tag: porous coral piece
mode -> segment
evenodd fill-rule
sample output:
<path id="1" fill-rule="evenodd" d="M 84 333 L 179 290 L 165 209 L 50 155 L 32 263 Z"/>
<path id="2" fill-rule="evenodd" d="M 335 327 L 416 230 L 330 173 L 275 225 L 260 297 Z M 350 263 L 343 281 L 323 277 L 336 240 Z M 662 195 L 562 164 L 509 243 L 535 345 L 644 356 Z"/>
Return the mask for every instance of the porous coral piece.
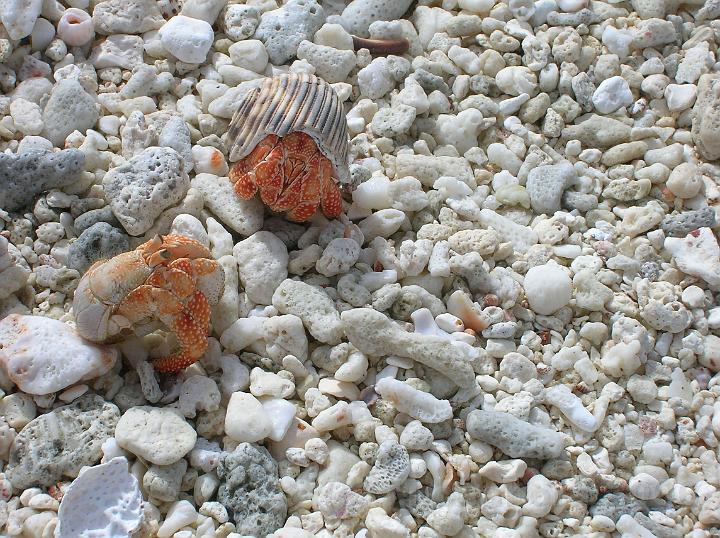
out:
<path id="1" fill-rule="evenodd" d="M 287 512 L 287 501 L 279 485 L 277 465 L 266 449 L 249 443 L 241 443 L 233 452 L 227 455 L 217 468 L 217 473 L 221 480 L 218 492 L 218 501 L 224 505 L 235 522 L 237 532 L 253 536 L 265 536 L 275 531 L 283 525 Z"/>
<path id="2" fill-rule="evenodd" d="M 410 462 L 408 453 L 405 447 L 394 441 L 385 441 L 380 446 L 377 453 L 374 465 L 365 479 L 363 486 L 366 491 L 375 494 L 385 494 L 395 490 L 401 486 L 408 477 L 410 470 Z"/>
<path id="3" fill-rule="evenodd" d="M 85 154 L 77 149 L 68 149 L 57 152 L 49 152 L 37 150 L 31 150 L 20 154 L 0 153 L 0 208 L 9 211 L 19 210 L 29 205 L 39 193 L 52 189 L 65 187 L 79 180 L 85 164 Z"/>
<path id="4" fill-rule="evenodd" d="M 474 383 L 474 375 L 470 362 L 469 346 L 465 347 L 456 345 L 452 341 L 438 336 L 409 333 L 401 329 L 382 313 L 368 308 L 360 308 L 344 311 L 341 316 L 347 337 L 354 346 L 367 355 L 375 356 L 396 355 L 410 358 L 442 373 L 459 386 L 466 387 Z"/>
<path id="5" fill-rule="evenodd" d="M 466 421 L 468 433 L 474 438 L 488 443 L 498 448 L 510 457 L 524 458 L 550 459 L 559 457 L 562 453 L 564 448 L 564 435 L 544 427 L 534 425 L 519 419 L 508 413 L 482 410 L 475 410 L 469 414 Z"/>
<path id="6" fill-rule="evenodd" d="M 174 150 L 170 148 L 150 147 L 131 159 L 125 164 L 109 170 L 103 179 L 105 195 L 114 214 L 130 235 L 137 236 L 149 230 L 158 216 L 167 208 L 181 201 L 190 187 L 190 181 L 182 157 Z"/>

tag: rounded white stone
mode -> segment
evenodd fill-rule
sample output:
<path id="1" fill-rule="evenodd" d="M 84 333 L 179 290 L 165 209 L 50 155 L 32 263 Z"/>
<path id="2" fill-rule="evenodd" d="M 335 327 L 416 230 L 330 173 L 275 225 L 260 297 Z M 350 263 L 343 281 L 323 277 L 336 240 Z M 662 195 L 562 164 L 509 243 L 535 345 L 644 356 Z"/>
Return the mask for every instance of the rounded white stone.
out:
<path id="1" fill-rule="evenodd" d="M 181 61 L 194 64 L 204 62 L 214 39 L 214 34 L 211 26 L 206 21 L 179 15 L 173 17 L 162 26 L 159 31 L 161 41 L 164 48 L 177 59 Z"/>
<path id="2" fill-rule="evenodd" d="M 195 444 L 197 436 L 195 431 L 176 410 L 169 408 L 158 408 L 146 406 L 139 406 L 128 409 L 119 420 L 116 428 L 115 435 L 117 443 L 120 447 L 157 465 L 169 465 L 176 462 L 191 450 Z"/>
<path id="3" fill-rule="evenodd" d="M 602 81 L 595 91 L 592 97 L 592 101 L 597 112 L 603 114 L 608 114 L 614 112 L 622 107 L 629 106 L 634 100 L 632 93 L 626 80 L 620 76 L 614 76 Z"/>
<path id="4" fill-rule="evenodd" d="M 267 414 L 261 402 L 251 394 L 242 392 L 236 392 L 231 395 L 225 419 L 225 431 L 228 436 L 238 442 L 258 442 L 274 432 L 273 422 Z"/>
<path id="5" fill-rule="evenodd" d="M 572 296 L 572 284 L 569 276 L 561 267 L 553 263 L 549 263 L 544 265 L 531 268 L 525 276 L 524 285 L 526 297 L 531 307 L 537 314 L 550 315 L 568 304 Z"/>
<path id="6" fill-rule="evenodd" d="M 639 473 L 632 478 L 629 483 L 629 490 L 635 497 L 641 500 L 649 500 L 657 498 L 660 493 L 660 485 L 657 479 L 651 475 L 646 473 Z"/>
<path id="7" fill-rule="evenodd" d="M 681 163 L 673 169 L 666 183 L 667 188 L 671 193 L 679 198 L 685 199 L 692 198 L 698 194 L 702 186 L 703 182 L 699 169 L 695 164 L 689 163 Z"/>

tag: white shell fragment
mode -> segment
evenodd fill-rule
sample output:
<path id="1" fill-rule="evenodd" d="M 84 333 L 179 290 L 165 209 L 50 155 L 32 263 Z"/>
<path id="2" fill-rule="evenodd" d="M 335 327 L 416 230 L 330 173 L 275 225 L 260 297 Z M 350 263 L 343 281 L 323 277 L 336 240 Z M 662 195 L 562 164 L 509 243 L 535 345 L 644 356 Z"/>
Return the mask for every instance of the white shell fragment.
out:
<path id="1" fill-rule="evenodd" d="M 136 478 L 128 472 L 128 461 L 123 457 L 116 457 L 106 463 L 88 468 L 75 479 L 65 493 L 60 504 L 58 515 L 58 523 L 55 534 L 56 538 L 117 538 L 129 536 L 139 525 L 142 519 L 142 495 Z"/>
<path id="2" fill-rule="evenodd" d="M 262 85 L 248 92 L 239 106 L 228 129 L 229 158 L 232 163 L 248 155 L 262 139 L 271 134 L 283 137 L 292 132 L 301 131 L 312 137 L 321 152 L 330 160 L 341 183 L 349 183 L 347 124 L 341 101 L 329 83 L 313 75 L 303 74 L 286 74 L 264 79 Z"/>
<path id="3" fill-rule="evenodd" d="M 114 348 L 98 345 L 85 341 L 77 335 L 70 325 L 47 317 L 12 314 L 0 321 L 0 364 L 12 381 L 26 393 L 37 395 L 44 395 L 62 390 L 80 381 L 94 379 L 108 372 L 114 365 L 119 354 Z"/>
<path id="4" fill-rule="evenodd" d="M 397 410 L 426 423 L 438 423 L 450 419 L 453 415 L 450 403 L 446 400 L 440 400 L 431 394 L 416 389 L 404 382 L 391 378 L 383 378 L 375 384 L 375 391 L 385 399 L 391 401 Z"/>

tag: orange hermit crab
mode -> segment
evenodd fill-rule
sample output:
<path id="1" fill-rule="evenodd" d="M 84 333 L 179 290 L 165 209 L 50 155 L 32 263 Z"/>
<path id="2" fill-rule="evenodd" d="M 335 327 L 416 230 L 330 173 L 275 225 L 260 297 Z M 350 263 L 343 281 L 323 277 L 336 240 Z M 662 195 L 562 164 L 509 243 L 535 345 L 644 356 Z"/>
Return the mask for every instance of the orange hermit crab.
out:
<path id="1" fill-rule="evenodd" d="M 180 370 L 196 362 L 206 350 L 210 316 L 210 306 L 217 303 L 224 288 L 224 271 L 205 246 L 195 240 L 179 235 L 158 236 L 134 249 L 107 260 L 96 262 L 81 279 L 73 299 L 73 309 L 78 334 L 90 341 L 101 343 L 117 341 L 125 334 L 144 326 L 151 327 L 154 320 L 158 320 L 176 335 L 180 348 L 176 354 L 154 361 L 153 366 L 158 372 L 172 372 Z"/>
<path id="2" fill-rule="evenodd" d="M 349 186 L 347 123 L 342 103 L 330 85 L 314 75 L 302 74 L 284 74 L 263 80 L 262 84 L 246 94 L 232 120 L 227 136 L 230 147 L 230 161 L 235 162 L 228 173 L 236 192 L 242 199 L 250 199 L 259 191 L 263 203 L 273 211 L 284 212 L 290 220 L 301 222 L 310 219 L 319 207 L 328 218 L 338 217 L 342 211 L 342 196 L 338 183 Z"/>

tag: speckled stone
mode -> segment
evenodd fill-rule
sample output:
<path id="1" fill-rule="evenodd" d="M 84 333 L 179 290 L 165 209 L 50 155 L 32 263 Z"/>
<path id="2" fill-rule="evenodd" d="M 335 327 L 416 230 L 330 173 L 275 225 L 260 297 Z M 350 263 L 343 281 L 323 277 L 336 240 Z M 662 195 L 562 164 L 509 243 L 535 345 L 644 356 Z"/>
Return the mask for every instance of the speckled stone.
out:
<path id="1" fill-rule="evenodd" d="M 646 505 L 642 502 L 629 495 L 622 493 L 607 493 L 598 499 L 596 503 L 589 508 L 591 516 L 600 515 L 606 516 L 616 521 L 623 515 L 627 514 L 631 516 L 638 512 L 647 513 L 648 509 Z"/>
<path id="2" fill-rule="evenodd" d="M 713 227 L 716 223 L 715 211 L 710 207 L 706 207 L 698 210 L 687 211 L 674 215 L 669 215 L 665 217 L 661 225 L 662 229 L 667 236 L 676 237 L 685 237 L 689 232 L 702 227 Z"/>
<path id="3" fill-rule="evenodd" d="M 241 443 L 233 452 L 227 455 L 217 468 L 217 473 L 221 480 L 218 492 L 218 501 L 224 505 L 235 521 L 237 533 L 260 538 L 272 533 L 284 524 L 287 513 L 287 500 L 279 485 L 277 464 L 265 448 L 249 443 Z"/>
<path id="4" fill-rule="evenodd" d="M 130 250 L 129 236 L 105 222 L 98 222 L 86 229 L 81 234 L 70 246 L 68 251 L 67 266 L 82 273 L 98 260 L 109 258 L 126 251 Z"/>
<path id="5" fill-rule="evenodd" d="M 99 461 L 102 455 L 101 445 L 112 435 L 120 415 L 118 408 L 113 404 L 104 401 L 102 397 L 88 393 L 69 405 L 60 407 L 31 421 L 17 436 L 11 447 L 8 466 L 5 472 L 15 488 L 24 489 L 34 486 L 50 486 L 65 476 L 76 476 L 82 467 L 94 464 Z"/>

